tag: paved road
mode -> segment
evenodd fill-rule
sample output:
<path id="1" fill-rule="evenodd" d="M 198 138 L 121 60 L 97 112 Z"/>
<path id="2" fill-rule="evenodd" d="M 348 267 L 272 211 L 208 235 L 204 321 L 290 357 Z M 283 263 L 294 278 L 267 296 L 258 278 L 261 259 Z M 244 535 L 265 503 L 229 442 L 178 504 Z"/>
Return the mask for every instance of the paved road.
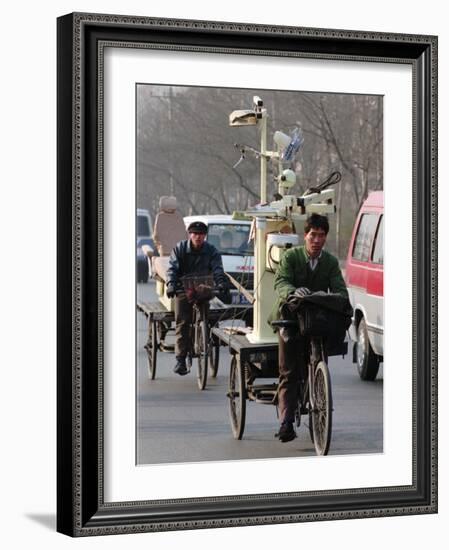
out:
<path id="1" fill-rule="evenodd" d="M 233 439 L 228 416 L 228 400 L 226 396 L 230 361 L 230 356 L 225 347 L 221 348 L 218 376 L 214 379 L 209 378 L 207 388 L 201 392 L 196 385 L 195 364 L 190 375 L 182 377 L 173 373 L 174 354 L 159 352 L 157 356 L 157 377 L 152 382 L 148 377 L 146 353 L 143 348 L 146 338 L 146 325 L 144 316 L 138 313 L 138 323 L 137 354 L 138 358 L 137 453 L 137 464 L 189 462 L 235 459 L 250 459 L 315 455 L 315 451 L 305 424 L 299 429 L 297 438 L 292 442 L 284 444 L 273 438 L 278 426 L 275 406 L 247 402 L 247 415 L 243 439 L 239 441 Z M 334 404 L 333 428 L 330 454 L 354 454 L 382 452 L 383 430 L 383 385 L 382 366 L 376 382 L 362 382 L 357 375 L 355 367 L 348 356 L 344 359 L 331 356 L 329 365 L 331 373 Z M 138 284 L 138 300 L 155 301 L 154 283 Z"/>

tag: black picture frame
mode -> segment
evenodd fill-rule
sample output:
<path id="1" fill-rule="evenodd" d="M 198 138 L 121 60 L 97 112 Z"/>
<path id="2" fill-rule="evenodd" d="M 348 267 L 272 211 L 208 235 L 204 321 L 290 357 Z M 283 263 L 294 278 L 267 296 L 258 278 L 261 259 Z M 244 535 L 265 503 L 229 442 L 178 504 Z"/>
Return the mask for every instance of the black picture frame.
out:
<path id="1" fill-rule="evenodd" d="M 57 311 L 58 315 L 58 402 L 57 531 L 72 536 L 80 536 L 235 526 L 428 513 L 437 513 L 437 37 L 431 36 L 304 28 L 75 13 L 60 17 L 57 22 L 58 36 L 58 125 L 57 205 L 58 261 Z M 194 48 L 206 51 L 225 49 L 228 55 L 244 51 L 253 55 L 299 55 L 310 58 L 405 63 L 413 67 L 413 298 L 413 438 L 413 483 L 409 486 L 382 487 L 301 493 L 266 494 L 153 501 L 105 503 L 103 496 L 102 462 L 103 458 L 102 297 L 103 280 L 102 263 L 102 122 L 101 118 L 102 84 L 102 44 L 107 42 L 122 47 L 147 47 L 156 45 L 189 51 Z"/>

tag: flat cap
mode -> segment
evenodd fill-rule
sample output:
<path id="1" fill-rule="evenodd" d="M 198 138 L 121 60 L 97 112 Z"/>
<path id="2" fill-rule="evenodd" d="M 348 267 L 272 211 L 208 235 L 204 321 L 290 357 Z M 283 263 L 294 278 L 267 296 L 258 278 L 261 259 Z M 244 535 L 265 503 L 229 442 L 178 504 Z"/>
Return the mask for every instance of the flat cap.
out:
<path id="1" fill-rule="evenodd" d="M 200 221 L 195 221 L 191 223 L 190 223 L 187 229 L 188 233 L 199 233 L 206 234 L 208 230 L 207 225 L 204 223 Z"/>

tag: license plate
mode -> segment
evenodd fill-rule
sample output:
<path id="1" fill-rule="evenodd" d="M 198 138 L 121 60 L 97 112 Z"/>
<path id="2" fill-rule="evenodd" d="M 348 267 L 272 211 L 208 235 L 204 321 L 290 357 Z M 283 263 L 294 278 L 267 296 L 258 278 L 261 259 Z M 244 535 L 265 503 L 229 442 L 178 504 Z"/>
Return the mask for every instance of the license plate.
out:
<path id="1" fill-rule="evenodd" d="M 250 303 L 249 302 L 244 295 L 239 293 L 236 293 L 232 295 L 232 304 L 237 305 L 247 305 Z"/>

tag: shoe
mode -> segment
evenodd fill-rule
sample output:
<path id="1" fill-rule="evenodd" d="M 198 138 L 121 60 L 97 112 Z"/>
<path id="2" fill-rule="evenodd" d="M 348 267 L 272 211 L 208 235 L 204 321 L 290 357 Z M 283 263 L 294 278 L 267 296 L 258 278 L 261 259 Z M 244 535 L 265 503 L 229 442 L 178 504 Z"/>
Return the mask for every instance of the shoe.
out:
<path id="1" fill-rule="evenodd" d="M 293 423 L 291 422 L 283 422 L 280 427 L 279 431 L 276 435 L 281 442 L 287 442 L 291 441 L 296 438 L 296 433 L 293 427 Z"/>
<path id="2" fill-rule="evenodd" d="M 173 370 L 174 372 L 175 373 L 182 376 L 188 374 L 189 371 L 186 366 L 185 359 L 186 358 L 178 358 L 175 366 Z"/>

